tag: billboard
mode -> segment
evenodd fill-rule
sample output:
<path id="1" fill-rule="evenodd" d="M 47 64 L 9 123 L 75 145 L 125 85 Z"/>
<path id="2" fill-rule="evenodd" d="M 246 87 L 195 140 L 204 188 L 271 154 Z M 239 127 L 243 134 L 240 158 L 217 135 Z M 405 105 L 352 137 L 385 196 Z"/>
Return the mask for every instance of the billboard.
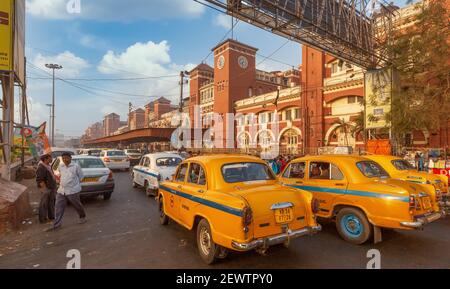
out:
<path id="1" fill-rule="evenodd" d="M 380 69 L 376 70 L 371 70 L 366 72 L 365 77 L 365 129 L 376 129 L 390 127 L 390 124 L 386 120 L 386 114 L 391 111 L 391 104 L 394 81 L 392 69 Z"/>
<path id="2" fill-rule="evenodd" d="M 14 44 L 13 49 L 14 52 L 13 67 L 16 77 L 21 84 L 25 84 L 25 0 L 9 0 L 15 3 L 14 8 Z"/>
<path id="3" fill-rule="evenodd" d="M 23 84 L 25 80 L 25 0 L 1 0 L 0 5 L 0 71 L 14 71 L 19 82 Z"/>
<path id="4" fill-rule="evenodd" d="M 2 0 L 0 3 L 0 65 L 0 71 L 11 71 L 13 68 L 13 47 L 12 43 L 13 35 L 13 0 Z"/>

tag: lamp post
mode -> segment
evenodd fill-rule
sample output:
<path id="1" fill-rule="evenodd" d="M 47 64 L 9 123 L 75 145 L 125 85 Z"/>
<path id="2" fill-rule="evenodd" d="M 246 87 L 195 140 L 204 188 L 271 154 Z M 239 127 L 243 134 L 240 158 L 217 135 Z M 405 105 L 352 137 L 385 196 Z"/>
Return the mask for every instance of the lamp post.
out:
<path id="1" fill-rule="evenodd" d="M 46 104 L 47 107 L 49 107 L 49 119 L 48 126 L 49 136 L 51 140 L 51 132 L 52 128 L 51 124 L 52 118 L 52 106 L 53 108 L 52 104 Z"/>
<path id="2" fill-rule="evenodd" d="M 61 65 L 57 64 L 46 64 L 45 66 L 50 69 L 52 69 L 53 81 L 52 100 L 52 106 L 51 123 L 51 127 L 52 131 L 51 136 L 51 140 L 52 146 L 55 146 L 54 140 L 55 124 L 55 70 L 58 70 L 63 68 Z"/>

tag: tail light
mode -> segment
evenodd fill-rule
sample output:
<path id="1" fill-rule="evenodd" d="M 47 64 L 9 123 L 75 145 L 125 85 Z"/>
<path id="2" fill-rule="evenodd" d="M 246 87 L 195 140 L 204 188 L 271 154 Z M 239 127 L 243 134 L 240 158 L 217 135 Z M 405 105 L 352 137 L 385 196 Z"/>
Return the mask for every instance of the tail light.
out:
<path id="1" fill-rule="evenodd" d="M 111 160 L 109 158 L 105 157 L 104 160 L 104 162 L 110 162 Z"/>
<path id="2" fill-rule="evenodd" d="M 416 207 L 416 197 L 414 195 L 410 195 L 409 200 L 409 208 L 410 214 L 413 214 Z"/>
<path id="3" fill-rule="evenodd" d="M 243 209 L 242 220 L 244 228 L 244 231 L 248 232 L 248 226 L 252 223 L 253 219 L 253 215 L 252 211 L 250 207 L 246 207 Z"/>
<path id="4" fill-rule="evenodd" d="M 108 178 L 108 181 L 112 181 L 113 179 L 113 173 L 110 171 Z"/>
<path id="5" fill-rule="evenodd" d="M 319 199 L 313 198 L 311 203 L 311 207 L 313 214 L 315 214 L 319 213 L 320 203 Z"/>

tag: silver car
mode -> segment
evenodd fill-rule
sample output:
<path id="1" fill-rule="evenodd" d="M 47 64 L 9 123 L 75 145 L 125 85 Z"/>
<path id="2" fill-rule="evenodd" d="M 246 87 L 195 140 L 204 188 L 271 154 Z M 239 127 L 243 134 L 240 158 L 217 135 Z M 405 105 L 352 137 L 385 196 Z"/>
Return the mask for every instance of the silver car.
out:
<path id="1" fill-rule="evenodd" d="M 105 200 L 109 200 L 114 190 L 115 184 L 112 171 L 106 167 L 102 160 L 98 157 L 79 155 L 72 157 L 72 162 L 77 164 L 81 167 L 84 177 L 82 181 L 82 187 L 81 196 L 95 196 L 102 195 Z M 59 165 L 63 162 L 62 157 L 57 157 L 52 164 L 52 168 L 56 176 L 60 175 L 58 171 Z"/>

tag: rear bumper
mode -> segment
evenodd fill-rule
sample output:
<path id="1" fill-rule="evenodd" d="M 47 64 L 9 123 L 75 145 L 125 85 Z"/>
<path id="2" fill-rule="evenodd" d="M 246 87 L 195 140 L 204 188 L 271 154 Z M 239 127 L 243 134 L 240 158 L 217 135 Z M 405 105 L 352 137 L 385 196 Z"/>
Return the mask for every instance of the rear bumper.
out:
<path id="1" fill-rule="evenodd" d="M 424 226 L 428 224 L 438 220 L 444 217 L 445 216 L 445 212 L 443 210 L 442 212 L 434 213 L 424 216 L 417 218 L 412 222 L 401 222 L 400 224 L 405 227 L 415 229 L 420 229 Z"/>
<path id="2" fill-rule="evenodd" d="M 290 230 L 286 233 L 273 236 L 265 238 L 257 239 L 247 243 L 243 243 L 232 241 L 232 247 L 237 250 L 242 251 L 247 251 L 259 248 L 267 248 L 274 245 L 281 244 L 292 239 L 307 235 L 311 235 L 321 231 L 321 227 L 322 226 L 318 225 L 313 227 L 306 227 L 299 230 L 292 231 Z"/>
<path id="3" fill-rule="evenodd" d="M 106 193 L 110 193 L 114 191 L 115 185 L 114 181 L 109 181 L 105 183 L 98 185 L 90 185 L 82 186 L 82 190 L 79 194 L 83 196 L 94 195 L 98 195 Z"/>

